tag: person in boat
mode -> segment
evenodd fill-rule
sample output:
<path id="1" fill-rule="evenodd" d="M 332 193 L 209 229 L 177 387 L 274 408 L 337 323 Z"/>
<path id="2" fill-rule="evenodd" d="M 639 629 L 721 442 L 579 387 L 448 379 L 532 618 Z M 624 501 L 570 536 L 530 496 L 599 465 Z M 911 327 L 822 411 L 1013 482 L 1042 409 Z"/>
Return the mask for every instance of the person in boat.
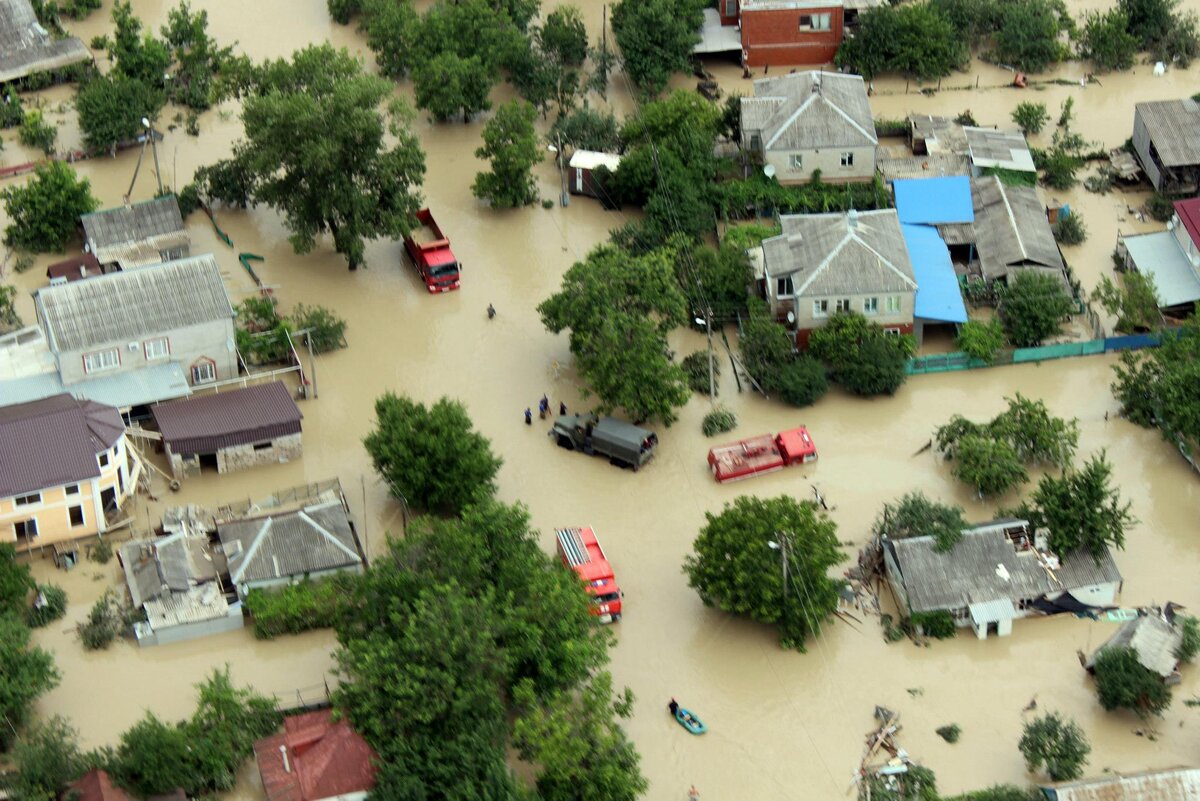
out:
<path id="1" fill-rule="evenodd" d="M 668 706 L 670 713 L 674 716 L 678 715 L 679 705 L 676 700 L 672 697 L 670 701 Z"/>

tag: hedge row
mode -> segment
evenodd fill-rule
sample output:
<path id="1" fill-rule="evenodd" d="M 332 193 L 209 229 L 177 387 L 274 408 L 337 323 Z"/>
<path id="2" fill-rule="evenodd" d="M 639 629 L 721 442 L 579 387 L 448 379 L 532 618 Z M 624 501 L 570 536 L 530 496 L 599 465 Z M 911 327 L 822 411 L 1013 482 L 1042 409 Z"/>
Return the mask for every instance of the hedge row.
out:
<path id="1" fill-rule="evenodd" d="M 335 621 L 340 598 L 346 593 L 348 577 L 339 576 L 318 580 L 309 580 L 279 588 L 252 590 L 245 599 L 245 607 L 251 616 L 256 637 L 260 639 L 270 639 L 287 634 L 295 634 L 312 629 L 333 627 Z"/>

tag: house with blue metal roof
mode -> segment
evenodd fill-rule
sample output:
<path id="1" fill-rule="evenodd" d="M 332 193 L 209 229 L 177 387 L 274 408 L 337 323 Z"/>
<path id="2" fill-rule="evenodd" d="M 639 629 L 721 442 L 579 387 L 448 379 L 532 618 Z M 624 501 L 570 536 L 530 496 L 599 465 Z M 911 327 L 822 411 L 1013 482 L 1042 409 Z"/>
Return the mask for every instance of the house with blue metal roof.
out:
<path id="1" fill-rule="evenodd" d="M 896 207 L 901 229 L 918 286 L 914 308 L 914 329 L 920 342 L 926 325 L 960 325 L 968 320 L 957 274 L 948 247 L 939 227 L 971 225 L 975 220 L 970 180 L 965 175 L 894 181 Z"/>

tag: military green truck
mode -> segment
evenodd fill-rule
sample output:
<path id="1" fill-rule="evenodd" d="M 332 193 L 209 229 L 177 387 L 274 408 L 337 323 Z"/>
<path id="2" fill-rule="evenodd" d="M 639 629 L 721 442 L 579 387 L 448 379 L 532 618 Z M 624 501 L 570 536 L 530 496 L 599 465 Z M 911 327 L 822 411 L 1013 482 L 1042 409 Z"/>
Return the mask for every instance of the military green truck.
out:
<path id="1" fill-rule="evenodd" d="M 607 456 L 612 464 L 623 467 L 631 467 L 635 472 L 653 457 L 658 443 L 657 435 L 653 432 L 610 417 L 601 418 L 591 414 L 558 416 L 548 435 L 555 438 L 559 446 L 568 450 L 578 450 L 589 455 Z"/>

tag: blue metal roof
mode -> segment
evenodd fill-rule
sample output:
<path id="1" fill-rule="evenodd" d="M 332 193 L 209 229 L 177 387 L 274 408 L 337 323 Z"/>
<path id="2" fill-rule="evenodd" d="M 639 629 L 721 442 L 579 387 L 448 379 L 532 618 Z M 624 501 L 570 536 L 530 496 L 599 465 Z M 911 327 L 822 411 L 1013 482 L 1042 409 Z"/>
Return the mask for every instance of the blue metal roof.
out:
<path id="1" fill-rule="evenodd" d="M 959 285 L 947 247 L 935 228 L 923 225 L 902 224 L 901 227 L 918 287 L 915 300 L 914 317 L 935 322 L 963 323 L 968 320 Z"/>
<path id="2" fill-rule="evenodd" d="M 896 209 L 901 223 L 947 224 L 974 222 L 974 217 L 970 181 L 967 176 L 946 176 L 925 178 L 897 180 L 893 182 Z"/>

